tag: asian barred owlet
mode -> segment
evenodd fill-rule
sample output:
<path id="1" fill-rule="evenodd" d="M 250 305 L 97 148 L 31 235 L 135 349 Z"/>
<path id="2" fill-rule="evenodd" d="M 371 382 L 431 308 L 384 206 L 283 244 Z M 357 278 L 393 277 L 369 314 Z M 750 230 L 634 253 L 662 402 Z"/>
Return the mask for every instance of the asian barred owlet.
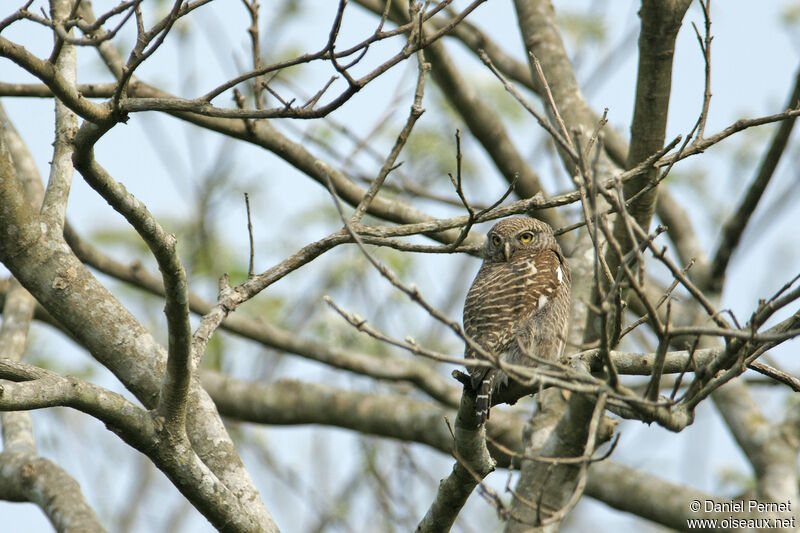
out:
<path id="1" fill-rule="evenodd" d="M 531 356 L 556 361 L 565 347 L 571 279 L 568 266 L 549 225 L 533 218 L 513 217 L 499 222 L 489 231 L 482 265 L 467 295 L 463 315 L 465 334 L 485 350 L 496 355 L 504 362 L 520 365 L 536 366 Z M 498 368 L 474 367 L 470 369 L 472 387 L 477 393 L 477 413 L 482 424 L 488 418 L 492 394 L 498 386 L 507 384 L 508 376 Z M 467 358 L 483 358 L 468 345 L 465 354 Z"/>

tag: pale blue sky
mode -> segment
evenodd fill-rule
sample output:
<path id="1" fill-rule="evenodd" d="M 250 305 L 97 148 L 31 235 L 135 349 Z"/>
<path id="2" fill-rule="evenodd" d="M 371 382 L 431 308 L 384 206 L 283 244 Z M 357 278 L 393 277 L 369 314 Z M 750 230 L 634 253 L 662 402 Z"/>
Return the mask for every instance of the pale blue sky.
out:
<path id="1" fill-rule="evenodd" d="M 712 4 L 713 27 L 712 100 L 706 133 L 711 134 L 741 118 L 781 112 L 800 59 L 800 33 L 777 22 L 786 3 L 728 0 Z M 115 127 L 97 146 L 98 160 L 160 217 L 184 216 L 191 205 L 182 191 L 213 163 L 218 153 L 231 147 L 216 135 L 195 136 L 184 124 L 168 117 L 132 115 L 128 124 Z M 625 424 L 615 459 L 713 493 L 721 490 L 715 479 L 722 468 L 747 473 L 746 463 L 709 406 L 699 409 L 696 423 L 679 435 L 639 424 Z M 145 80 L 161 83 L 184 96 L 197 96 L 241 71 L 227 50 L 234 48 L 240 61 L 247 56 L 246 16 L 239 0 L 222 0 L 200 10 L 189 24 L 213 39 L 194 39 L 181 46 L 166 46 L 137 73 Z M 736 255 L 730 274 L 723 304 L 744 317 L 756 302 L 797 273 L 799 243 L 797 207 L 785 209 L 766 235 L 745 234 L 748 253 Z M 241 143 L 234 151 L 236 179 L 267 184 L 262 195 L 255 197 L 257 234 L 274 236 L 282 243 L 293 237 L 287 223 L 273 227 L 273 221 L 287 218 L 296 206 L 283 200 L 300 198 L 310 206 L 327 200 L 327 192 L 272 155 Z M 89 436 L 105 431 L 101 425 L 73 412 L 62 415 L 81 429 L 72 434 L 55 434 L 46 416 L 34 415 L 42 453 L 56 458 L 79 480 L 91 501 L 107 492 L 117 503 L 125 495 L 135 464 L 126 459 L 119 468 L 109 463 L 125 453 L 123 444 L 109 450 L 110 462 L 87 464 L 84 445 L 76 435 Z M 690 21 L 702 28 L 701 12 L 695 4 L 690 10 L 677 44 L 668 137 L 689 132 L 699 113 L 703 86 L 703 62 Z M 734 206 L 754 172 L 751 166 L 743 170 L 724 146 L 676 167 L 677 172 L 706 174 L 708 194 L 721 208 Z M 602 84 L 586 94 L 595 109 L 609 108 L 609 123 L 627 135 L 635 84 L 636 52 L 630 49 Z M 41 174 L 46 177 L 51 153 L 52 103 L 42 100 L 5 98 L 3 103 L 37 160 Z M 401 65 L 380 78 L 332 116 L 367 135 L 397 86 L 412 87 L 407 68 Z M 123 221 L 76 176 L 68 215 L 79 230 L 122 225 Z M 510 1 L 490 0 L 469 18 L 517 57 L 523 59 Z M 335 2 L 307 2 L 303 24 L 286 26 L 282 40 L 311 52 L 325 42 Z M 268 479 L 259 479 L 266 501 L 285 531 L 294 531 L 306 523 L 296 515 L 302 504 Z M 9 531 L 49 531 L 49 526 L 35 506 L 0 502 L 0 512 Z M 703 245 L 710 249 L 717 236 L 712 221 L 696 213 L 708 202 L 687 186 L 675 186 L 673 193 L 687 204 Z M 613 43 L 621 41 L 638 23 L 638 2 L 619 0 L 614 3 L 615 19 L 606 14 L 603 20 Z M 590 518 L 622 531 L 636 527 L 630 519 L 599 504 L 582 502 L 576 530 L 583 530 Z M 301 468 L 318 429 L 270 429 L 272 441 L 300 448 L 302 452 L 285 460 Z M 24 33 L 20 23 L 3 32 L 5 38 L 20 42 L 42 58 L 49 54 L 50 46 L 46 31 Z M 783 191 L 796 191 L 797 174 L 783 162 L 763 201 L 767 207 L 778 205 Z M 341 35 L 354 41 L 367 34 L 375 21 L 351 5 Z M 104 81 L 108 79 L 88 49 L 80 54 L 80 82 Z M 237 198 L 219 224 L 243 242 L 243 214 Z M 540 134 L 532 120 L 515 125 L 515 139 L 524 154 L 532 150 L 532 139 Z M 491 84 L 492 79 L 482 66 L 455 48 L 453 52 L 463 70 Z M 779 361 L 788 369 L 800 372 L 797 341 L 775 351 Z M 175 167 L 166 167 L 157 156 L 157 146 L 144 140 L 162 127 L 164 134 L 155 141 L 174 154 Z M 0 78 L 4 81 L 32 81 L 15 65 L 0 58 Z M 260 250 L 257 267 L 264 269 L 280 259 L 284 249 Z M 768 129 L 753 133 L 754 153 L 760 154 L 768 138 Z M 344 447 L 355 443 L 345 431 L 323 433 Z M 415 280 L 425 292 L 439 294 L 432 275 Z M 194 514 L 186 531 L 209 530 L 206 521 Z M 556 2 L 556 8 L 591 6 L 600 13 L 597 2 Z M 334 482 L 350 467 L 347 460 L 330 468 Z M 586 57 L 579 74 L 584 81 L 597 57 Z M 196 67 L 198 76 L 182 80 L 180 65 Z M 402 121 L 410 99 L 403 99 L 393 120 Z M 23 2 L 7 3 L 0 10 L 1 19 Z M 324 370 L 298 362 L 298 368 L 327 376 Z M 435 477 L 447 473 L 449 461 L 441 458 Z M 551 173 L 550 163 L 533 162 L 541 174 Z M 430 109 L 437 103 L 429 90 L 424 106 Z M 291 292 L 295 284 L 277 284 L 277 291 Z M 181 498 L 173 489 L 164 500 L 175 503 Z M 309 87 L 325 79 L 308 73 Z M 100 375 L 102 385 L 115 386 L 113 378 Z M 495 474 L 494 481 L 502 488 L 506 474 Z M 146 522 L 153 516 L 140 519 L 138 531 L 147 531 Z M 218 105 L 231 105 L 227 95 L 218 98 Z M 441 258 L 431 258 L 432 269 L 439 269 Z M 499 179 L 490 189 L 500 191 L 505 187 Z M 770 218 L 761 207 L 755 219 Z M 777 404 L 787 397 L 764 396 Z M 436 120 L 431 112 L 419 121 Z M 71 364 L 83 356 L 67 355 Z M 466 154 L 481 162 L 483 154 Z M 226 49 L 216 54 L 210 45 Z M 304 240 L 319 237 L 311 231 Z M 693 443 L 704 441 L 703 450 Z"/>

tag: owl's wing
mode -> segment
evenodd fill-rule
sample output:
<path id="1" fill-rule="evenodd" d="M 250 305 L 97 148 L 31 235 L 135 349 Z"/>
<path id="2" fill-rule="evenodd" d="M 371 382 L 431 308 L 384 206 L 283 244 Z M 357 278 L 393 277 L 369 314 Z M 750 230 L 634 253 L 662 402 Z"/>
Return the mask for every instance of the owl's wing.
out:
<path id="1" fill-rule="evenodd" d="M 500 349 L 510 338 L 513 321 L 512 306 L 509 297 L 523 287 L 516 279 L 514 272 L 507 268 L 508 263 L 483 263 L 469 291 L 465 302 L 463 319 L 465 334 L 486 351 L 500 355 Z M 469 367 L 473 388 L 477 388 L 491 369 L 487 367 Z M 465 352 L 465 358 L 485 359 L 480 353 L 472 349 L 468 342 Z"/>
<path id="2" fill-rule="evenodd" d="M 565 345 L 566 329 L 571 279 L 569 269 L 562 255 L 556 250 L 548 249 L 531 255 L 528 268 L 536 273 L 526 279 L 527 285 L 521 305 L 523 309 L 515 320 L 510 342 L 504 347 L 519 356 L 512 362 L 525 364 L 523 350 L 532 350 L 537 356 L 554 360 L 558 358 Z"/>

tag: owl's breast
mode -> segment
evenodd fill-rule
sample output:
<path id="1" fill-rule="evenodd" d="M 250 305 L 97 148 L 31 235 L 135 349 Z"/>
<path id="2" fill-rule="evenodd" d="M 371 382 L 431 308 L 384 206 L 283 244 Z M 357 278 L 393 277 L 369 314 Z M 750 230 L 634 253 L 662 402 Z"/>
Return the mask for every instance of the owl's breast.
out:
<path id="1" fill-rule="evenodd" d="M 504 263 L 485 263 L 480 270 L 467 296 L 464 311 L 465 333 L 487 350 L 495 351 L 510 341 L 514 323 L 524 314 L 526 309 L 531 303 L 530 291 L 533 286 L 531 281 L 533 264 L 527 261 Z"/>

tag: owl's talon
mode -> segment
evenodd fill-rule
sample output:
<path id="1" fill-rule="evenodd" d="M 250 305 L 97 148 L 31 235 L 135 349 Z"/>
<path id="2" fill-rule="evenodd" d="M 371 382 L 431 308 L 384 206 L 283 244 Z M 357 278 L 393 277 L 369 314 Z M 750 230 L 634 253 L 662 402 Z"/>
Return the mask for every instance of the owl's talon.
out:
<path id="1" fill-rule="evenodd" d="M 458 381 L 466 388 L 471 391 L 473 391 L 470 375 L 456 369 L 452 373 L 452 377 Z"/>

